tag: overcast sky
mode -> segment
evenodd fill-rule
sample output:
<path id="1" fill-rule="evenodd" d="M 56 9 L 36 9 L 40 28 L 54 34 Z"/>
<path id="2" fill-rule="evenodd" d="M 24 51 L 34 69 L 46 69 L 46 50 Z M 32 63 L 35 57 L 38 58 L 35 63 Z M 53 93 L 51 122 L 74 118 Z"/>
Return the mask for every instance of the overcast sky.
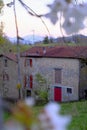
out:
<path id="1" fill-rule="evenodd" d="M 35 35 L 45 35 L 43 36 L 49 35 L 47 30 L 46 29 L 44 25 L 40 19 L 29 15 L 26 11 L 20 4 L 17 0 L 16 1 L 16 5 L 17 17 L 18 24 L 19 34 L 21 37 L 24 36 L 28 35 L 33 34 L 33 31 Z M 4 24 L 4 30 L 5 34 L 11 37 L 17 36 L 16 35 L 15 27 L 15 23 L 14 16 L 13 7 L 10 8 L 5 5 L 4 9 L 3 8 L 4 12 L 4 15 L 0 19 L 3 20 Z M 49 3 L 51 3 L 54 1 L 52 0 L 23 0 L 23 2 L 24 2 L 38 14 L 44 14 L 48 12 L 49 12 L 49 7 L 48 9 L 46 5 Z M 59 21 L 55 26 L 48 20 L 49 19 L 43 18 L 44 21 L 48 28 L 51 35 L 55 37 L 62 36 L 60 29 Z M 4 0 L 4 3 L 6 4 L 12 1 L 10 0 Z M 82 31 L 86 34 L 87 30 L 86 28 L 85 30 Z M 87 1 L 87 0 L 84 0 L 86 1 Z M 64 34 L 65 36 L 65 33 Z"/>

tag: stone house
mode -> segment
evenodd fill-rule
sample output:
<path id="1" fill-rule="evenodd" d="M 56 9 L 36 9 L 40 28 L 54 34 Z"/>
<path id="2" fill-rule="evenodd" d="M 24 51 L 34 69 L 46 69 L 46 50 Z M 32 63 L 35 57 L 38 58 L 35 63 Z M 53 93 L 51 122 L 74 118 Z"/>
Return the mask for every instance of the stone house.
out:
<path id="1" fill-rule="evenodd" d="M 10 52 L 9 54 L 0 54 L 0 96 L 4 98 L 13 99 L 18 99 L 18 94 L 19 96 L 18 90 L 16 86 L 17 86 L 17 76 L 18 78 L 17 73 L 17 60 L 16 55 Z"/>
<path id="2" fill-rule="evenodd" d="M 40 87 L 42 87 L 42 91 L 43 90 L 49 91 L 49 100 L 62 101 L 71 101 L 87 98 L 87 47 L 77 46 L 69 47 L 71 46 L 65 46 L 45 47 L 41 47 L 35 46 L 26 51 L 21 54 L 21 59 L 23 64 L 22 69 L 24 66 L 24 72 L 22 79 L 24 85 L 25 95 L 26 96 L 34 95 L 35 94 L 34 91 L 38 89 Z M 37 84 L 36 77 L 37 74 L 39 74 L 47 80 L 46 85 L 43 86 L 43 85 L 40 86 Z"/>

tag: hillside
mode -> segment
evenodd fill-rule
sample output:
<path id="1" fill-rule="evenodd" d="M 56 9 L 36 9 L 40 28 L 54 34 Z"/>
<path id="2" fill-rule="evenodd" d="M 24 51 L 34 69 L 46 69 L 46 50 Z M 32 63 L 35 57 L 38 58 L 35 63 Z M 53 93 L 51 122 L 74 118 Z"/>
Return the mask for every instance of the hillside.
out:
<path id="1" fill-rule="evenodd" d="M 20 52 L 24 51 L 28 49 L 33 46 L 52 46 L 59 45 L 63 46 L 61 45 L 65 46 L 63 45 L 67 46 L 65 45 L 72 46 L 87 46 L 87 36 L 81 35 L 73 35 L 75 36 L 70 37 L 72 36 L 66 37 L 60 37 L 55 39 L 53 38 L 50 42 L 50 39 L 47 40 L 49 40 L 48 43 L 44 43 L 39 41 L 34 44 L 27 44 L 20 42 L 19 46 L 20 50 Z M 0 37 L 0 53 L 6 52 L 10 52 L 8 51 L 10 50 L 14 52 L 17 52 L 17 49 L 18 47 L 16 43 L 12 43 L 7 37 L 2 37 L 4 38 Z"/>

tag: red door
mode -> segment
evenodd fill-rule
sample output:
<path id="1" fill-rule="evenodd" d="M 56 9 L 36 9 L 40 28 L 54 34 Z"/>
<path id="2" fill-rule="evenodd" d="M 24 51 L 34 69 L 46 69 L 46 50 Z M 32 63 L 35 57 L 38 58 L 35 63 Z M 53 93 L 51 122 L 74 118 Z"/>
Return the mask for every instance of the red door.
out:
<path id="1" fill-rule="evenodd" d="M 54 101 L 59 101 L 60 103 L 62 99 L 60 98 L 62 98 L 62 94 L 61 87 L 54 87 Z"/>

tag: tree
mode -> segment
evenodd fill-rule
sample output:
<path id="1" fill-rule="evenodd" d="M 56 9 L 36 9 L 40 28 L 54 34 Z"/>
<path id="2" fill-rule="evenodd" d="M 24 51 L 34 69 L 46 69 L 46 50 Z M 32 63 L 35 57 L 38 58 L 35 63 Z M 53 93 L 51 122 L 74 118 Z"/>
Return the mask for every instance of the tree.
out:
<path id="1" fill-rule="evenodd" d="M 3 34 L 3 30 L 4 26 L 2 21 L 0 21 L 0 44 L 5 43 L 6 39 L 4 39 Z M 2 9 L 4 6 L 4 4 L 2 0 L 0 0 L 0 14 L 2 14 Z"/>
<path id="2" fill-rule="evenodd" d="M 2 35 L 3 37 L 3 29 L 4 25 L 3 27 L 3 23 L 4 22 L 0 21 L 0 40 Z M 1 12 L 4 5 L 3 1 L 1 0 L 0 1 L 0 14 L 3 12 Z"/>
<path id="3" fill-rule="evenodd" d="M 1 0 L 0 1 L 0 15 L 2 10 L 2 9 L 4 5 L 3 1 Z"/>
<path id="4" fill-rule="evenodd" d="M 36 88 L 34 92 L 36 93 L 34 94 L 38 96 L 39 103 L 41 104 L 42 103 L 46 103 L 48 100 L 48 94 L 47 81 L 45 78 L 46 77 L 44 77 L 39 73 L 38 73 L 35 75 L 36 77 L 35 81 L 36 80 L 37 87 L 38 85 L 37 90 Z"/>
<path id="5" fill-rule="evenodd" d="M 3 32 L 4 26 L 2 21 L 0 24 L 0 36 L 3 36 Z"/>
<path id="6" fill-rule="evenodd" d="M 46 36 L 43 41 L 44 44 L 48 44 L 49 42 L 48 36 Z"/>

